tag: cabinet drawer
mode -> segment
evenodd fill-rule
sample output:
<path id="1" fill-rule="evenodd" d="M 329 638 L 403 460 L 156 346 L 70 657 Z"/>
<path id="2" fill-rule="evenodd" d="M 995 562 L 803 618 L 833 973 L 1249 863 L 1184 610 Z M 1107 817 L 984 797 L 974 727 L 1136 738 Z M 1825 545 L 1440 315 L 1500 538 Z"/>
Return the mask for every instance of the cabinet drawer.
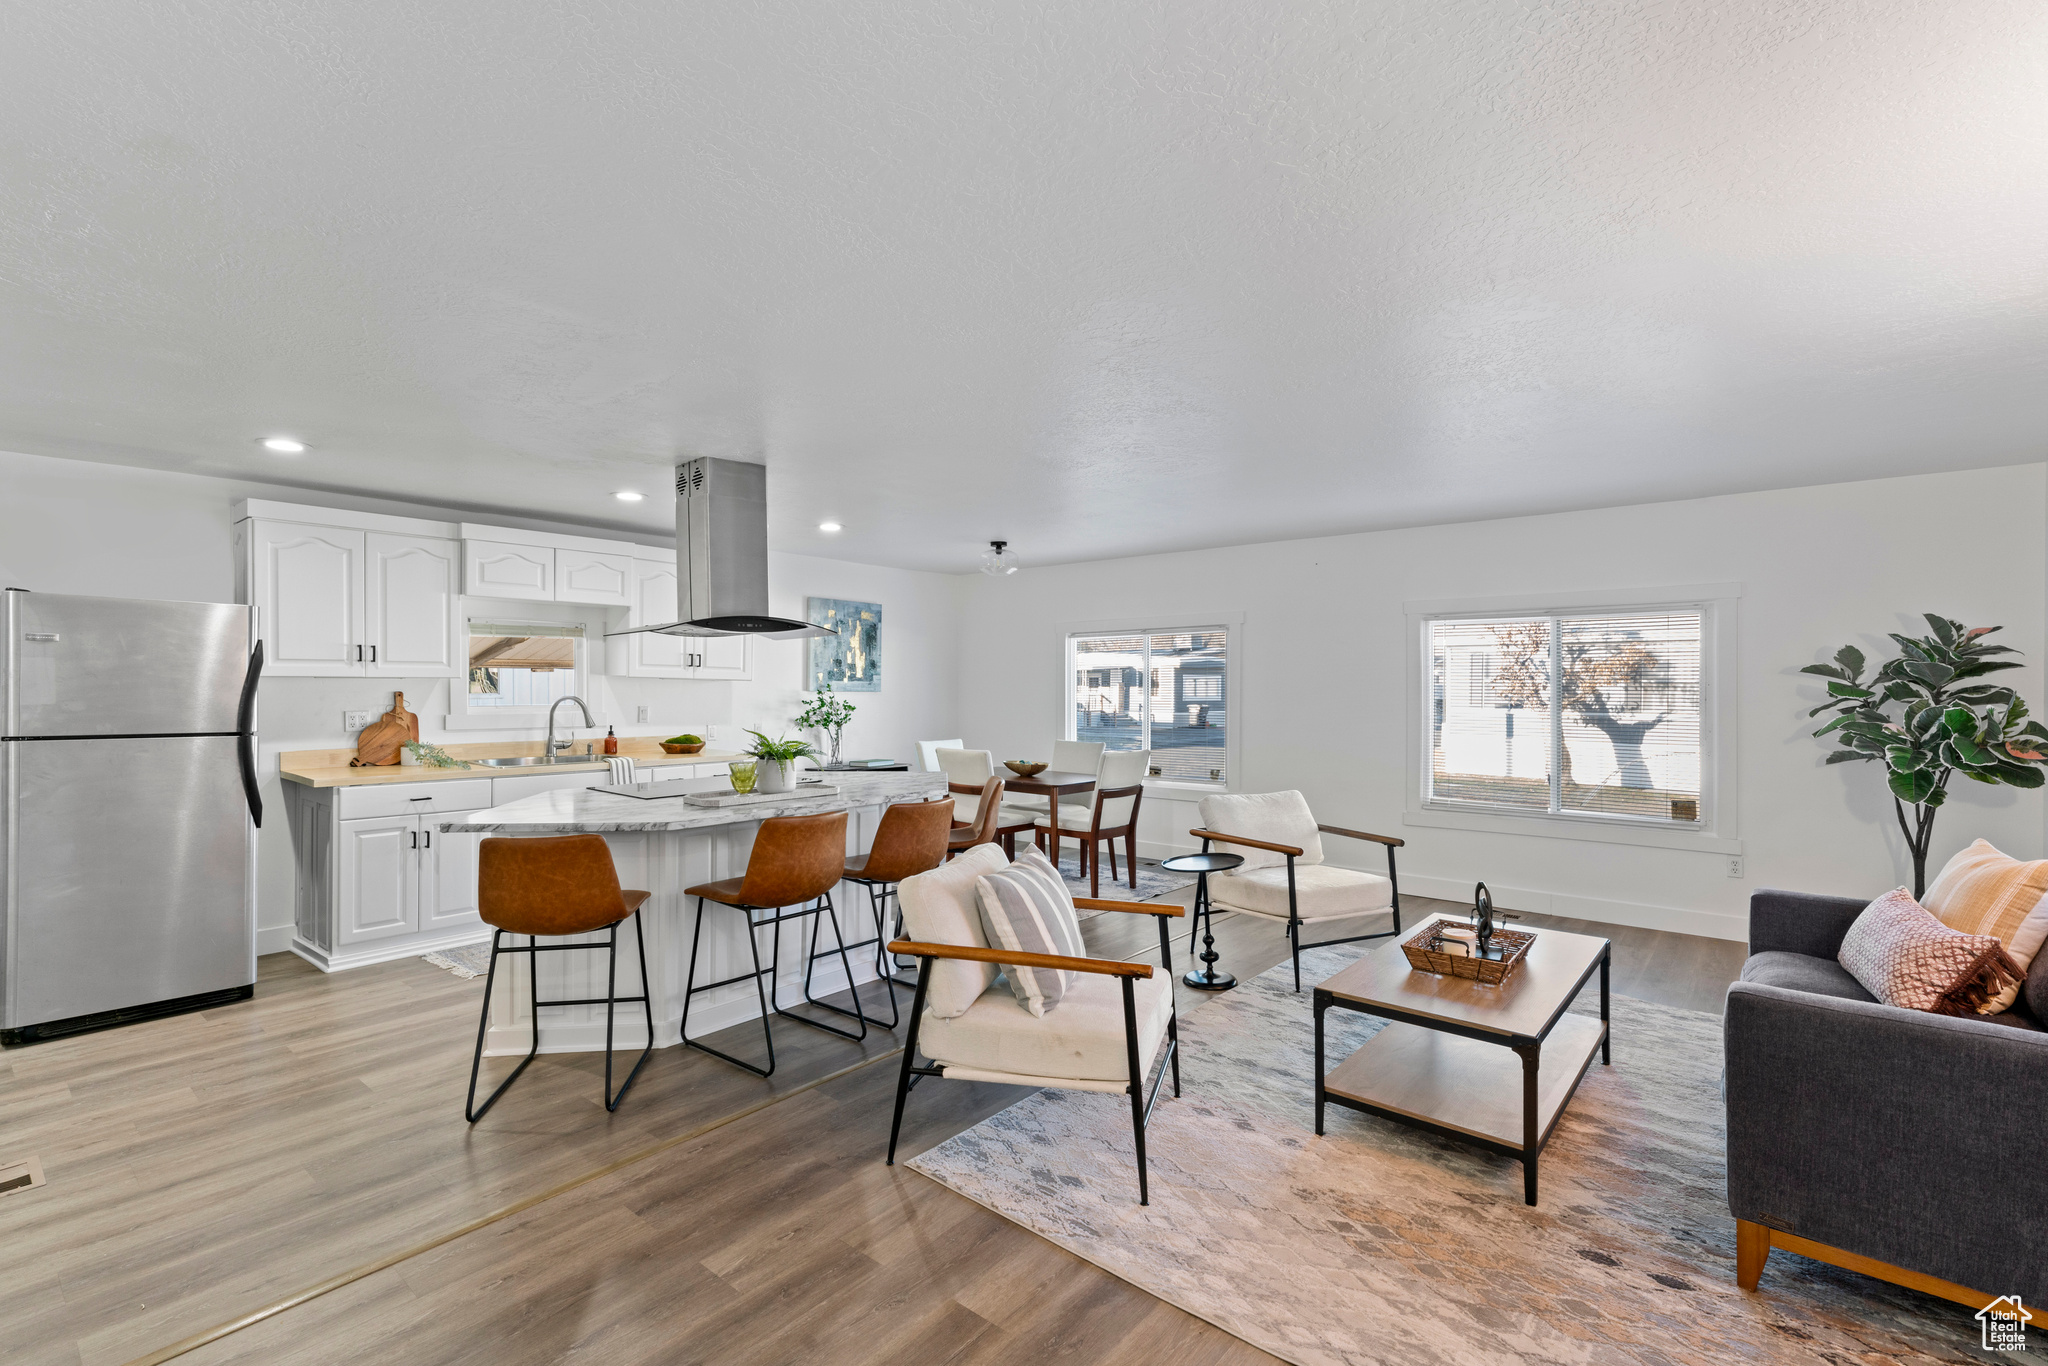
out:
<path id="1" fill-rule="evenodd" d="M 472 810 L 493 805 L 493 779 L 471 779 L 340 788 L 337 793 L 339 819 L 349 819 Z"/>

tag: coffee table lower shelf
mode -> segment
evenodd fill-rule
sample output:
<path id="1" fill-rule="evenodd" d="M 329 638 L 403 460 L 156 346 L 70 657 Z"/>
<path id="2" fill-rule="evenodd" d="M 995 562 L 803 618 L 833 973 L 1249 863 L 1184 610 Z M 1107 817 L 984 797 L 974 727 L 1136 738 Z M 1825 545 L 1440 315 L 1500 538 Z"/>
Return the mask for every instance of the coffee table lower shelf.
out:
<path id="1" fill-rule="evenodd" d="M 1590 1016 L 1563 1015 L 1541 1044 L 1535 1088 L 1527 1088 L 1523 1052 L 1510 1046 L 1392 1021 L 1324 1077 L 1325 1101 L 1468 1141 L 1524 1162 L 1527 1204 L 1535 1204 L 1535 1161 L 1600 1047 L 1608 1025 Z"/>

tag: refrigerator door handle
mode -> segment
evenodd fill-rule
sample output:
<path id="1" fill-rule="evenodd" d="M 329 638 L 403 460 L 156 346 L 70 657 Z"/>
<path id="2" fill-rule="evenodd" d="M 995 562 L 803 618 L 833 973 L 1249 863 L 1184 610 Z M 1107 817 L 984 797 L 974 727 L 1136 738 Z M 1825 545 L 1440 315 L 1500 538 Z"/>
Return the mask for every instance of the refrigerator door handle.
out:
<path id="1" fill-rule="evenodd" d="M 237 714 L 237 749 L 241 778 L 252 821 L 259 830 L 262 823 L 262 806 L 255 764 L 253 727 L 255 712 L 257 688 L 264 660 L 264 646 L 260 639 L 252 650 Z"/>

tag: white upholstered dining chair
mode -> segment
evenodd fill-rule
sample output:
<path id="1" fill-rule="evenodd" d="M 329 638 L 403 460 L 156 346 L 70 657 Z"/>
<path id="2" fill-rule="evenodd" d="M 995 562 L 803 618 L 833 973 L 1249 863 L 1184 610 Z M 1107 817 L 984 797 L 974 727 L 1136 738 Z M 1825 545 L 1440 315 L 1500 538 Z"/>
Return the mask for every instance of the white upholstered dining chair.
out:
<path id="1" fill-rule="evenodd" d="M 1117 876 L 1115 840 L 1124 839 L 1129 882 L 1133 891 L 1137 890 L 1136 827 L 1152 750 L 1106 752 L 1102 757 L 1095 790 L 1083 799 L 1063 799 L 1058 807 L 1059 827 L 1055 834 L 1050 813 L 1036 818 L 1037 842 L 1052 844 L 1048 855 L 1057 866 L 1060 840 L 1073 837 L 1081 846 L 1080 869 L 1090 876 L 1090 896 L 1099 896 L 1099 858 L 1102 847 L 1108 847 L 1113 884 Z"/>
<path id="2" fill-rule="evenodd" d="M 955 820 L 957 825 L 973 827 L 981 825 L 982 793 L 995 772 L 991 751 L 942 748 L 935 751 L 937 766 L 947 777 L 949 792 L 955 800 Z M 992 829 L 995 836 L 1003 841 L 1006 853 L 1013 853 L 1015 835 L 1031 829 L 1036 813 L 1004 802 Z"/>
<path id="3" fill-rule="evenodd" d="M 964 748 L 964 741 L 958 738 L 947 740 L 924 740 L 918 741 L 922 769 L 926 772 L 942 772 L 936 756 L 936 750 L 948 748 L 955 749 Z"/>
<path id="4" fill-rule="evenodd" d="M 1398 934 L 1401 926 L 1394 852 L 1404 840 L 1317 823 L 1300 791 L 1209 796 L 1199 803 L 1203 827 L 1190 831 L 1207 853 L 1213 840 L 1244 856 L 1245 864 L 1229 874 L 1210 874 L 1207 880 L 1213 907 L 1284 922 L 1292 951 L 1295 990 L 1300 991 L 1300 951 Z M 1387 859 L 1387 876 L 1325 864 L 1321 840 L 1323 833 L 1384 845 Z M 1303 943 L 1302 926 L 1388 915 L 1392 917 L 1392 929 Z"/>
<path id="5" fill-rule="evenodd" d="M 892 953 L 918 958 L 918 976 L 895 1100 L 887 1162 L 893 1164 L 907 1097 L 921 1079 L 936 1077 L 1129 1095 L 1142 1205 L 1150 1203 L 1144 1130 L 1169 1072 L 1175 1097 L 1180 1095 L 1178 1040 L 1167 919 L 1185 914 L 1180 906 L 1075 898 L 1079 909 L 1153 915 L 1159 927 L 1163 969 L 1132 961 L 1030 954 L 990 947 L 978 903 L 977 879 L 1009 864 L 998 846 L 983 843 L 937 869 L 906 878 L 897 887 L 905 937 L 888 945 Z M 1036 1017 L 997 975 L 1003 962 L 1073 973 L 1063 999 Z M 1159 1077 L 1145 1085 L 1155 1065 Z"/>

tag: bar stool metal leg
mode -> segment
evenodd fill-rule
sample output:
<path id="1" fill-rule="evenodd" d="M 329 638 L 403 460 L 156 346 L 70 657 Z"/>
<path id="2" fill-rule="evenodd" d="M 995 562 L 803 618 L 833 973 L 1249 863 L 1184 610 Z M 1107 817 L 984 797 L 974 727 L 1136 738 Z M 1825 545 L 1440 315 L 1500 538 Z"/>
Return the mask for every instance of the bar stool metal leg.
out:
<path id="1" fill-rule="evenodd" d="M 746 919 L 748 927 L 747 937 L 754 964 L 752 974 L 743 973 L 721 981 L 699 985 L 694 982 L 698 947 L 702 941 L 704 898 L 699 896 L 697 914 L 681 1024 L 679 1028 L 682 1043 L 720 1058 L 764 1078 L 772 1075 L 776 1065 L 769 1019 L 770 1011 L 767 994 L 763 989 L 753 908 L 738 908 Z M 753 980 L 761 1007 L 761 1019 L 768 1060 L 766 1069 L 740 1059 L 690 1037 L 686 1031 L 691 1002 L 695 994 L 747 980 L 750 975 Z"/>
<path id="2" fill-rule="evenodd" d="M 500 953 L 499 938 L 505 932 L 494 929 L 482 1011 L 480 1018 L 471 1076 L 464 1112 L 466 1121 L 472 1124 L 480 1120 L 533 1060 L 538 1050 L 538 1023 L 537 1008 L 532 1013 L 532 1045 L 529 1052 L 489 1096 L 481 1107 L 475 1106 L 475 1092 L 480 1072 L 481 1057 L 488 1026 L 490 1003 L 495 981 L 495 971 Z"/>

